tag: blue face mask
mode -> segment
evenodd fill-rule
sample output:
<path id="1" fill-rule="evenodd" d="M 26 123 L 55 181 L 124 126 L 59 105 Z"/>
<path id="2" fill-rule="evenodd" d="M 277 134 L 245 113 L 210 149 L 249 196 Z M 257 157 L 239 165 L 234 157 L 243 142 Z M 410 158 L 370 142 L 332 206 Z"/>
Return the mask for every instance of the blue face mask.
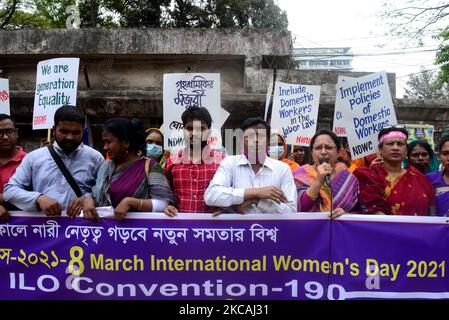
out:
<path id="1" fill-rule="evenodd" d="M 156 159 L 160 157 L 163 153 L 163 148 L 160 146 L 156 144 L 147 144 L 146 148 L 147 156 L 151 158 Z"/>
<path id="2" fill-rule="evenodd" d="M 284 152 L 284 147 L 282 146 L 270 146 L 268 149 L 268 154 L 271 158 L 276 159 L 280 159 L 282 156 Z"/>

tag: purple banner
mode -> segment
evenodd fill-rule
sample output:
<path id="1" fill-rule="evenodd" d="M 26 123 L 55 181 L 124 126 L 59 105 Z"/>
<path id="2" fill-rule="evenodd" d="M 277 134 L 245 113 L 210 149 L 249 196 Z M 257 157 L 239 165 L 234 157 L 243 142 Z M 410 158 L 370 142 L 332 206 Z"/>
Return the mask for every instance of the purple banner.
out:
<path id="1" fill-rule="evenodd" d="M 328 221 L 326 213 L 277 215 L 223 215 L 215 218 L 208 214 L 185 214 L 172 219 L 160 214 L 145 214 L 131 213 L 126 220 L 103 219 L 99 223 L 65 217 L 49 218 L 36 215 L 15 215 L 6 223 L 0 224 L 0 299 L 153 299 L 164 300 L 246 299 L 271 300 L 397 298 L 449 298 L 449 285 L 446 268 L 446 258 L 449 251 L 449 235 L 446 219 L 437 217 L 414 218 L 347 215 L 335 221 Z"/>

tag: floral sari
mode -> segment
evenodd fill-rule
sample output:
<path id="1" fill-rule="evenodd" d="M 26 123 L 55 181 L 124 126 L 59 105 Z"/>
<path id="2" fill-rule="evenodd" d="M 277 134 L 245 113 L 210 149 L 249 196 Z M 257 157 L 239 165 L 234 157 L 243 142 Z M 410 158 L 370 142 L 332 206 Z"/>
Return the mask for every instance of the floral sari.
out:
<path id="1" fill-rule="evenodd" d="M 381 163 L 374 164 L 369 168 L 360 168 L 353 171 L 360 183 L 360 202 L 363 213 L 374 213 L 379 211 L 386 214 L 401 215 L 429 215 L 433 209 L 435 202 L 435 196 L 431 184 L 425 176 L 418 170 L 412 166 L 405 167 L 406 172 L 396 179 L 392 179 Z"/>
<path id="2" fill-rule="evenodd" d="M 332 198 L 329 190 L 324 184 L 320 190 L 319 196 L 315 201 L 314 205 L 310 211 L 315 212 L 327 212 L 331 210 L 331 200 L 333 208 L 341 208 L 347 212 L 355 210 L 358 200 L 359 185 L 357 180 L 354 175 L 349 172 L 344 164 L 336 164 L 335 170 L 336 172 L 335 176 L 331 179 L 332 189 Z M 303 194 L 317 178 L 317 173 L 316 168 L 308 164 L 300 167 L 296 170 L 293 173 L 294 178 L 298 193 L 298 210 L 299 212 L 303 211 L 301 205 L 301 198 Z"/>

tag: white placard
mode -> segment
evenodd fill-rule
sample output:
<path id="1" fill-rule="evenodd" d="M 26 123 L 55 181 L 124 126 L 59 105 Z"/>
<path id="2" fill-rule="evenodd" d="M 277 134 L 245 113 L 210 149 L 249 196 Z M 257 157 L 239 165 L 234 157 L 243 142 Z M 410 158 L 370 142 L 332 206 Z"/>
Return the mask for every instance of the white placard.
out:
<path id="1" fill-rule="evenodd" d="M 337 136 L 342 137 L 346 137 L 347 135 L 347 129 L 344 125 L 343 120 L 343 115 L 344 111 L 343 104 L 339 103 L 340 104 L 335 104 L 334 112 L 333 127 L 333 131 Z M 344 76 L 338 76 L 338 81 L 336 85 L 336 89 L 340 83 L 350 80 L 355 78 Z"/>
<path id="2" fill-rule="evenodd" d="M 275 86 L 271 119 L 271 126 L 273 130 L 279 130 L 279 133 L 284 136 L 287 144 L 309 146 L 311 139 L 316 131 L 321 86 L 314 86 L 276 82 Z"/>
<path id="3" fill-rule="evenodd" d="M 79 63 L 80 58 L 57 58 L 39 62 L 37 68 L 36 85 L 34 102 L 33 123 L 33 130 L 40 129 L 48 129 L 53 127 L 54 123 L 54 114 L 57 109 L 63 105 L 76 105 Z"/>
<path id="4" fill-rule="evenodd" d="M 336 105 L 336 110 L 343 110 L 341 122 L 342 126 L 346 128 L 352 159 L 360 158 L 377 152 L 378 148 L 378 133 L 384 127 L 397 124 L 397 120 L 389 88 L 387 76 L 385 72 L 380 72 L 371 74 L 358 78 L 347 79 L 337 84 Z"/>
<path id="5" fill-rule="evenodd" d="M 273 87 L 273 81 L 271 81 L 268 87 L 267 91 L 265 104 L 264 119 L 266 121 L 268 121 L 268 111 L 271 100 L 272 93 Z"/>
<path id="6" fill-rule="evenodd" d="M 223 108 L 221 108 L 221 122 L 220 127 L 221 129 L 228 118 L 230 114 L 230 113 Z"/>
<path id="7" fill-rule="evenodd" d="M 1 78 L 0 81 L 0 113 L 10 115 L 10 102 L 9 85 L 9 81 L 10 80 Z"/>
<path id="8" fill-rule="evenodd" d="M 172 152 L 176 152 L 184 147 L 183 129 L 181 118 L 182 113 L 189 107 L 196 106 L 207 108 L 212 118 L 211 135 L 209 138 L 209 146 L 213 149 L 219 149 L 221 146 L 221 135 L 222 115 L 220 85 L 220 74 L 216 73 L 178 73 L 176 74 L 164 74 L 163 87 L 164 147 Z"/>

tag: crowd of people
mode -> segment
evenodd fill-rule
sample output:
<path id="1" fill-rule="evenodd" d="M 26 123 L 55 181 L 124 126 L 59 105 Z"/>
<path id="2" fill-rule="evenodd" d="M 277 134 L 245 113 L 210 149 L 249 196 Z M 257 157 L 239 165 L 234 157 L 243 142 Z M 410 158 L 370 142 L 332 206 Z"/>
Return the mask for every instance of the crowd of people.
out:
<path id="1" fill-rule="evenodd" d="M 67 105 L 59 108 L 54 115 L 54 141 L 26 154 L 18 144 L 19 133 L 12 116 L 0 113 L 0 221 L 7 221 L 11 210 L 40 211 L 48 216 L 58 216 L 64 211 L 72 218 L 79 216 L 92 220 L 98 220 L 97 207 L 112 206 L 117 219 L 122 219 L 130 212 L 163 212 L 170 217 L 182 213 L 211 213 L 215 215 L 229 213 L 269 213 L 330 212 L 333 219 L 347 213 L 394 215 L 449 216 L 449 135 L 443 136 L 437 147 L 437 155 L 426 141 L 416 140 L 407 145 L 408 131 L 400 126 L 384 127 L 378 134 L 378 153 L 359 159 L 351 159 L 346 139 L 341 140 L 333 131 L 320 129 L 311 140 L 309 148 L 287 145 L 283 136 L 272 130 L 267 122 L 260 118 L 248 118 L 241 123 L 242 146 L 238 155 L 228 155 L 222 150 L 211 149 L 207 142 L 211 132 L 212 117 L 206 108 L 192 107 L 185 110 L 181 117 L 183 127 L 185 146 L 181 151 L 170 154 L 164 147 L 164 134 L 157 128 L 145 129 L 138 119 L 112 118 L 105 122 L 102 133 L 103 149 L 107 159 L 98 151 L 82 143 L 84 134 L 85 116 L 79 108 Z"/>

